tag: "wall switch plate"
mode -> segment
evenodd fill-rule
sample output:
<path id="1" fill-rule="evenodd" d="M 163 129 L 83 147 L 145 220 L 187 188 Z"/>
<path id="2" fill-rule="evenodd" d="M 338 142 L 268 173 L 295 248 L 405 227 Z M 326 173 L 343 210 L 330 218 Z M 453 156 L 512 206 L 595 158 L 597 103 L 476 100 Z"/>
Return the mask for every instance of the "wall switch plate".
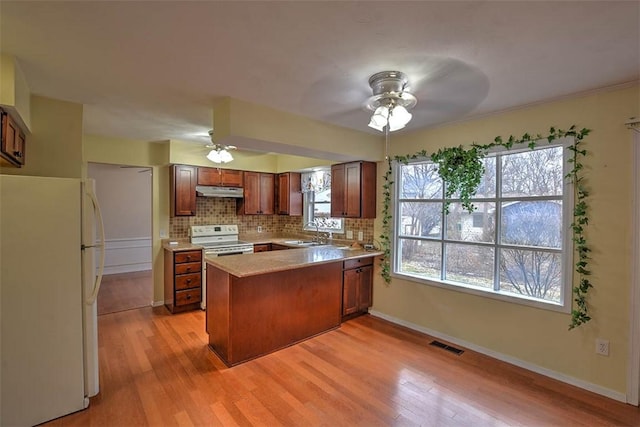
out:
<path id="1" fill-rule="evenodd" d="M 596 340 L 596 353 L 605 356 L 609 356 L 609 340 L 599 338 L 597 339 Z"/>
<path id="2" fill-rule="evenodd" d="M 159 235 L 160 235 L 160 238 L 168 238 L 168 236 L 166 230 L 162 230 L 161 228 Z"/>
<path id="3" fill-rule="evenodd" d="M 358 234 L 358 241 L 363 241 L 363 231 L 359 231 Z"/>
<path id="4" fill-rule="evenodd" d="M 260 233 L 262 232 L 262 228 L 261 226 L 257 226 L 257 232 Z"/>
<path id="5" fill-rule="evenodd" d="M 346 234 L 346 238 L 349 239 L 353 239 L 353 231 L 351 230 L 347 230 Z"/>

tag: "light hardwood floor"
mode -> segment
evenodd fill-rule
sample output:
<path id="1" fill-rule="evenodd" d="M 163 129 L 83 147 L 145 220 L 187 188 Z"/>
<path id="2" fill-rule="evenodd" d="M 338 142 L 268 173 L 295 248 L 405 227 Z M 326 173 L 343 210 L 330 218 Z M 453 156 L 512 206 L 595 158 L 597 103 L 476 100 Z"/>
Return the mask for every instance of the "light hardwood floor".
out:
<path id="1" fill-rule="evenodd" d="M 563 426 L 640 425 L 640 413 L 638 409 L 544 377 L 470 351 L 459 356 L 429 345 L 430 338 L 368 315 L 345 322 L 340 328 L 250 362 L 228 369 L 208 348 L 204 312 L 198 311 L 172 315 L 163 307 L 151 307 L 99 316 L 101 392 L 86 410 L 52 421 L 51 426 L 217 425 L 230 426 L 385 426 L 389 425 L 410 426 Z"/>
<path id="2" fill-rule="evenodd" d="M 153 298 L 152 270 L 144 271 L 106 275 L 103 277 L 97 300 L 97 310 L 99 315 L 117 312 L 141 307 L 150 306 Z"/>

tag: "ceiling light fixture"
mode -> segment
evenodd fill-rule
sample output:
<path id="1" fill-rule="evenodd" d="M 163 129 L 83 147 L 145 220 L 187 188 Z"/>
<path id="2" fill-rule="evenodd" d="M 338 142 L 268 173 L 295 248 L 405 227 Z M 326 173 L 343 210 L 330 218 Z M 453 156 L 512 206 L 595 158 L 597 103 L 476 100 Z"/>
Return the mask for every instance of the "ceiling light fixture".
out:
<path id="1" fill-rule="evenodd" d="M 213 129 L 208 132 L 211 139 L 212 144 L 205 145 L 208 148 L 212 148 L 212 149 L 207 156 L 209 160 L 215 163 L 227 163 L 232 161 L 233 157 L 230 152 L 230 150 L 234 150 L 237 148 L 234 146 L 224 145 L 213 142 Z"/>
<path id="2" fill-rule="evenodd" d="M 408 79 L 404 73 L 397 71 L 384 71 L 372 75 L 369 79 L 369 84 L 373 92 L 373 96 L 368 99 L 366 103 L 366 108 L 374 112 L 368 126 L 380 131 L 393 131 L 403 129 L 413 116 L 408 111 L 417 104 L 417 100 L 415 96 L 407 91 Z"/>

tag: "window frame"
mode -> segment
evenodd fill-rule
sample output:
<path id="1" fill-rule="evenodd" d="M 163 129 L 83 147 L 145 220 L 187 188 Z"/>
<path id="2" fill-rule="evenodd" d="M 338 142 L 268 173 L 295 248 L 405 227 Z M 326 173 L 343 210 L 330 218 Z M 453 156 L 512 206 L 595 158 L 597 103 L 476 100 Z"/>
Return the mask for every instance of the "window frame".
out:
<path id="1" fill-rule="evenodd" d="M 392 222 L 391 269 L 391 277 L 488 298 L 559 312 L 570 313 L 573 299 L 573 266 L 574 250 L 572 229 L 574 202 L 574 183 L 564 177 L 572 170 L 572 165 L 569 161 L 572 157 L 568 147 L 574 144 L 573 137 L 566 137 L 554 141 L 550 145 L 546 139 L 535 142 L 536 148 L 547 148 L 561 146 L 563 150 L 563 167 L 562 178 L 563 182 L 561 231 L 562 233 L 560 254 L 561 258 L 561 284 L 562 294 L 559 302 L 544 300 L 529 296 L 502 292 L 443 279 L 427 278 L 399 271 L 401 260 L 401 253 L 398 249 L 402 240 L 421 240 L 441 243 L 440 265 L 442 278 L 446 263 L 444 249 L 446 244 L 476 245 L 494 248 L 494 282 L 499 280 L 500 271 L 499 262 L 499 250 L 513 245 L 503 244 L 498 237 L 501 227 L 499 214 L 495 215 L 495 237 L 493 242 L 475 242 L 447 239 L 446 232 L 447 227 L 445 210 L 441 211 L 440 238 L 416 236 L 407 237 L 396 231 L 402 227 L 401 202 L 406 202 L 444 200 L 444 184 L 442 190 L 442 196 L 437 199 L 399 199 L 401 180 L 401 168 L 405 165 L 396 161 L 392 161 L 392 174 L 394 181 L 391 191 L 392 195 L 392 210 L 394 217 Z M 516 199 L 524 202 L 528 197 L 503 197 L 500 193 L 501 178 L 498 163 L 496 162 L 496 185 L 494 197 L 478 197 L 473 199 L 474 204 L 484 202 L 495 203 L 497 213 L 502 202 Z M 492 156 L 509 155 L 531 151 L 527 144 L 518 144 L 509 149 L 501 147 L 490 150 L 487 157 Z M 408 165 L 415 163 L 432 163 L 429 157 L 409 161 Z M 545 200 L 544 196 L 531 198 L 531 200 Z M 455 203 L 461 200 L 452 197 L 451 202 Z"/>
<path id="2" fill-rule="evenodd" d="M 343 218 L 336 218 L 330 217 L 331 219 L 339 222 L 340 226 L 335 228 L 319 227 L 316 231 L 316 227 L 309 225 L 315 221 L 315 216 L 313 215 L 315 203 L 315 191 L 308 191 L 303 193 L 303 230 L 306 231 L 333 233 L 344 234 L 345 226 L 345 222 Z M 329 202 L 329 213 L 330 211 L 330 199 Z M 328 203 L 326 202 L 318 202 L 321 203 Z"/>

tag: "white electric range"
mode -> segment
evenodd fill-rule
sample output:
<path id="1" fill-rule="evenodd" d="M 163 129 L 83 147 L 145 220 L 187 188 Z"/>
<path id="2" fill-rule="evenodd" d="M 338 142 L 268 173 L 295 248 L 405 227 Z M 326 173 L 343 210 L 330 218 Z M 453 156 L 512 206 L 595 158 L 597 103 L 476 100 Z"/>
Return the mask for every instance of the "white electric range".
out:
<path id="1" fill-rule="evenodd" d="M 234 224 L 230 225 L 211 225 L 191 226 L 189 230 L 190 240 L 192 244 L 204 247 L 204 256 L 214 257 L 234 255 L 250 254 L 253 253 L 253 244 L 238 240 L 239 231 L 237 225 Z M 206 263 L 203 259 L 202 282 L 202 297 L 201 308 L 206 310 Z"/>

